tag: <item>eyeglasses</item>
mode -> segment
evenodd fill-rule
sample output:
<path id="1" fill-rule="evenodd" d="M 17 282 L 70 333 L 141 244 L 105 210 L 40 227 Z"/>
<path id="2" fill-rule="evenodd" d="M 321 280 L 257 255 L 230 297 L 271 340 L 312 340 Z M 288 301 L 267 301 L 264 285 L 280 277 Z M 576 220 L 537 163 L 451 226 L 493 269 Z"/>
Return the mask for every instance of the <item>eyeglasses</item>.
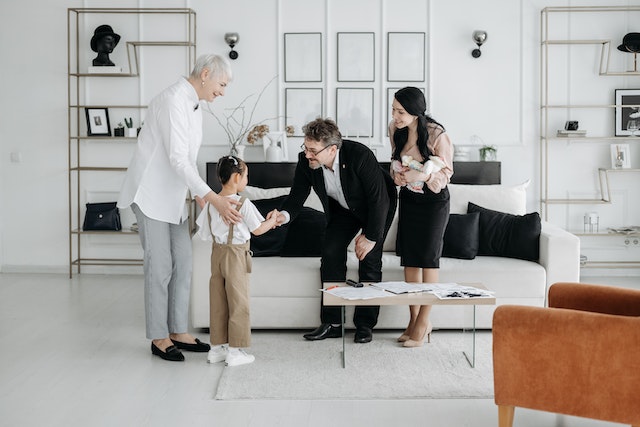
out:
<path id="1" fill-rule="evenodd" d="M 323 151 L 336 144 L 330 144 L 320 150 L 316 151 L 317 150 L 307 148 L 304 143 L 300 146 L 300 148 L 304 153 L 314 155 L 312 156 L 316 156 Z"/>

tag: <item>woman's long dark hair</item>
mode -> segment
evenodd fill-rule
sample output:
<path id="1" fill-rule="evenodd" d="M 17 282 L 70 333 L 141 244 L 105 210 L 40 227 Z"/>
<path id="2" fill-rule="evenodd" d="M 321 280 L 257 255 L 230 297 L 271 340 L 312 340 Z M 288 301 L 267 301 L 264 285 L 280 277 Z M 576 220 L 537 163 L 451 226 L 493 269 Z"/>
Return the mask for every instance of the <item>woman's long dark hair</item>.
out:
<path id="1" fill-rule="evenodd" d="M 435 124 L 441 128 L 440 133 L 445 131 L 444 126 L 426 114 L 426 103 L 424 95 L 421 90 L 415 87 L 406 87 L 397 91 L 394 97 L 408 113 L 414 116 L 418 116 L 418 124 L 417 129 L 418 135 L 417 142 L 417 146 L 422 156 L 425 161 L 432 154 L 428 148 L 427 143 L 429 139 L 429 134 L 428 127 L 429 123 Z M 392 159 L 400 160 L 400 154 L 407 142 L 408 136 L 408 127 L 394 131 L 393 139 L 395 148 L 392 154 Z"/>

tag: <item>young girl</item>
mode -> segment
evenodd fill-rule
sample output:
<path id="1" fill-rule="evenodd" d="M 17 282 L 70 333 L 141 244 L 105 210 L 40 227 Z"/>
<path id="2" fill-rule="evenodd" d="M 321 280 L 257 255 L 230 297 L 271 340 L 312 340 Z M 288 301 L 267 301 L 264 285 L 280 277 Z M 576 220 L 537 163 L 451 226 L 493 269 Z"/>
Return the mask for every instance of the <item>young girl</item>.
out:
<path id="1" fill-rule="evenodd" d="M 217 175 L 223 187 L 219 194 L 240 202 L 239 210 L 243 218 L 238 224 L 227 225 L 216 209 L 207 204 L 196 221 L 199 227 L 198 235 L 205 240 L 213 240 L 211 263 L 210 294 L 210 337 L 212 348 L 208 354 L 208 363 L 225 361 L 228 366 L 234 366 L 251 363 L 255 360 L 254 356 L 246 353 L 244 349 L 250 346 L 249 277 L 251 267 L 250 234 L 260 235 L 275 227 L 278 211 L 274 210 L 268 214 L 266 220 L 251 201 L 245 200 L 237 194 L 246 187 L 248 180 L 248 168 L 245 162 L 235 156 L 224 156 L 217 162 Z"/>

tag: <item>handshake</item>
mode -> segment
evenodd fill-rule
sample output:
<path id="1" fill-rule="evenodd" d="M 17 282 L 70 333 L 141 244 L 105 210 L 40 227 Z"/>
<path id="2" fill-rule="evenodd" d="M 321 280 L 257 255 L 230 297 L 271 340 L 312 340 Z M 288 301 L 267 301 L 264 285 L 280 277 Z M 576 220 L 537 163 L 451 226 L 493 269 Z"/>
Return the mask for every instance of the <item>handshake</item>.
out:
<path id="1" fill-rule="evenodd" d="M 444 162 L 440 157 L 434 156 L 430 156 L 428 160 L 423 164 L 412 158 L 412 156 L 402 156 L 401 161 L 395 160 L 392 163 L 393 170 L 397 173 L 403 173 L 409 170 L 415 170 L 423 173 L 427 175 L 437 172 L 446 166 Z M 408 182 L 406 185 L 409 190 L 418 193 L 424 193 L 423 188 L 425 181 L 416 181 L 414 182 Z"/>

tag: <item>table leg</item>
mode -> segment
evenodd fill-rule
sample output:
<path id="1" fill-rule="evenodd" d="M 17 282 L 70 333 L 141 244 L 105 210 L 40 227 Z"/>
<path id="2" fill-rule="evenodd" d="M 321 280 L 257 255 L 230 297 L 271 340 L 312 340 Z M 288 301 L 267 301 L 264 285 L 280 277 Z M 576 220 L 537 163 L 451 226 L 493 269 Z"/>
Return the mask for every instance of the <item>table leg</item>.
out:
<path id="1" fill-rule="evenodd" d="M 346 359 L 345 352 L 345 305 L 341 306 L 341 320 L 342 342 L 342 368 L 346 367 L 345 357 Z"/>
<path id="2" fill-rule="evenodd" d="M 465 318 L 463 330 L 463 338 L 466 346 L 468 341 L 467 338 L 471 338 L 467 348 L 463 352 L 468 362 L 472 368 L 475 368 L 475 361 L 476 339 L 476 305 L 470 306 L 472 309 L 471 327 L 470 329 L 471 335 L 470 337 L 466 337 L 469 333 L 468 329 L 466 326 L 467 323 Z"/>

